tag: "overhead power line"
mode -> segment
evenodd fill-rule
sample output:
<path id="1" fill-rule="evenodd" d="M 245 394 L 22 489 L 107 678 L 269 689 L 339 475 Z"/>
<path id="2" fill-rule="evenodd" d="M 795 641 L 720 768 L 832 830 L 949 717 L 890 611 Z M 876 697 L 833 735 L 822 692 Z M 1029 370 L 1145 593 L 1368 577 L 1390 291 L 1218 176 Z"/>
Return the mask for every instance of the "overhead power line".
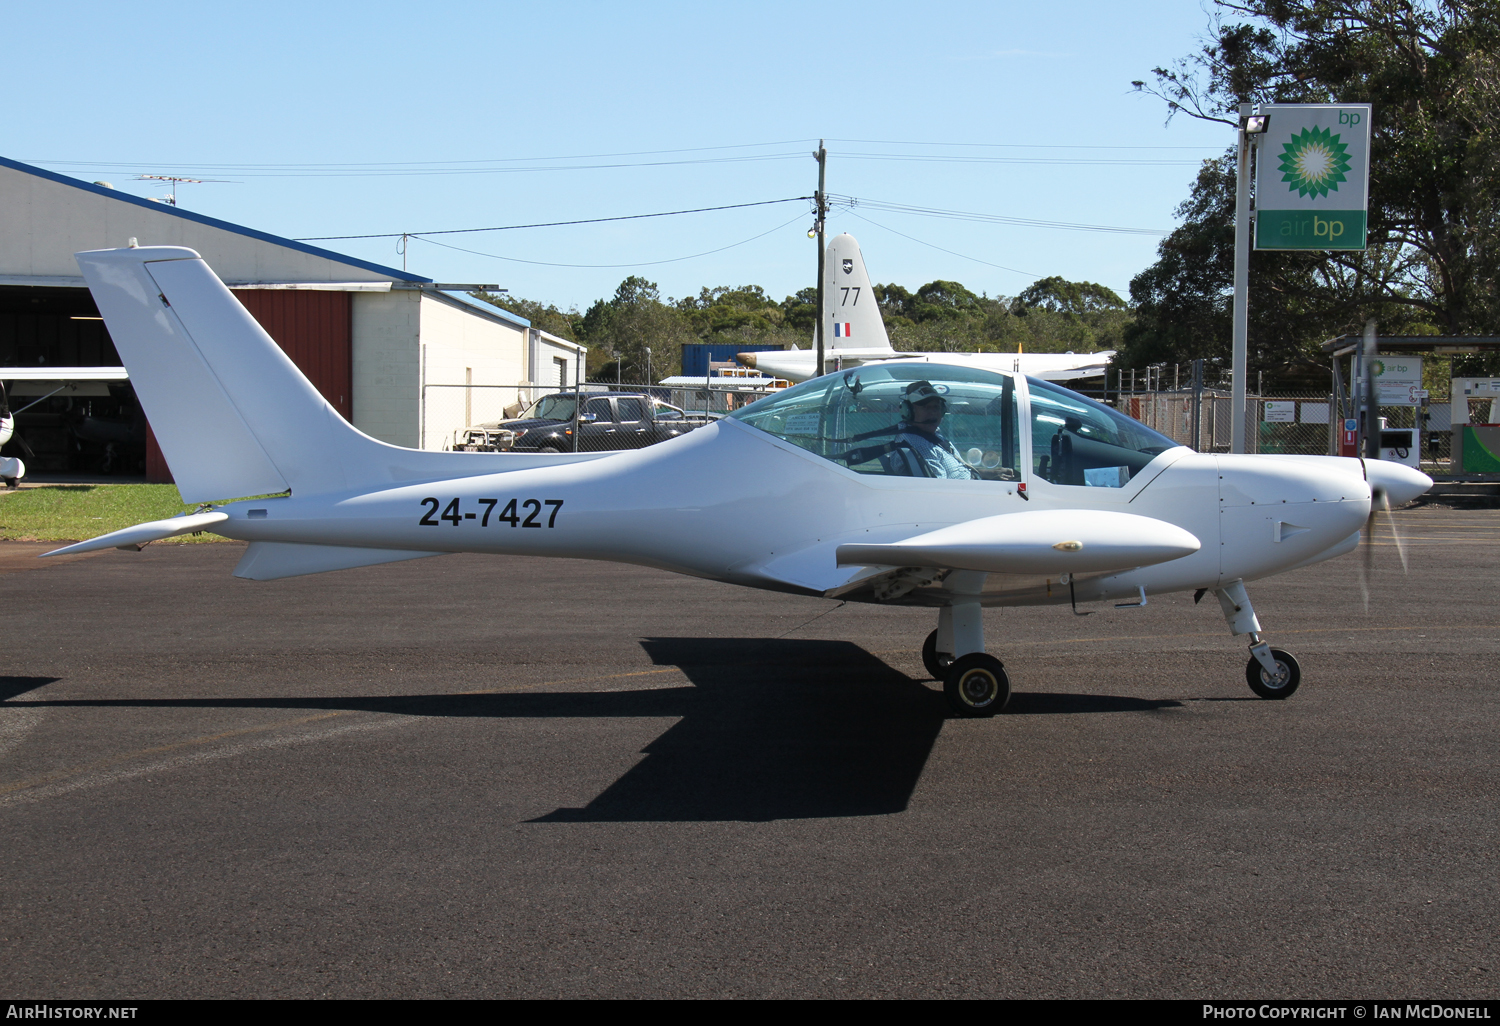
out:
<path id="1" fill-rule="evenodd" d="M 728 245 L 694 254 L 660 260 L 605 264 L 587 264 L 565 263 L 530 260 L 477 251 L 425 238 L 419 235 L 409 236 L 433 245 L 470 254 L 509 262 L 549 267 L 611 269 L 645 267 L 684 261 L 721 252 L 747 244 L 784 228 L 802 219 L 805 215 L 799 213 L 797 216 L 764 232 Z"/>
<path id="2" fill-rule="evenodd" d="M 933 244 L 896 230 L 874 221 L 849 208 L 846 213 L 867 223 L 922 245 L 962 258 L 1034 279 L 1042 277 L 1035 273 L 1009 267 L 961 253 Z"/>
<path id="3" fill-rule="evenodd" d="M 812 139 L 609 153 L 411 161 L 246 163 L 32 160 L 38 164 L 60 168 L 88 168 L 97 173 L 133 173 L 171 168 L 195 176 L 230 173 L 245 177 L 387 177 L 495 174 L 635 168 L 803 159 L 807 155 L 803 149 L 732 153 L 725 152 L 809 145 Z M 1217 152 L 1217 147 L 1062 144 L 1022 142 L 993 143 L 959 142 L 913 142 L 882 140 L 838 140 L 849 144 L 922 148 L 930 151 L 963 150 L 967 153 L 922 152 L 902 153 L 848 151 L 834 154 L 837 159 L 964 163 L 1057 164 L 1132 166 L 1166 166 L 1196 164 L 1196 159 L 1063 156 L 975 155 L 975 151 L 1067 151 L 1071 152 L 1162 151 Z"/>
<path id="4" fill-rule="evenodd" d="M 994 214 L 948 210 L 844 195 L 830 195 L 831 200 L 842 206 L 920 215 L 930 217 L 1027 227 L 1096 232 L 1161 236 L 1169 234 L 1166 230 L 1079 223 L 1061 222 Z"/>
<path id="5" fill-rule="evenodd" d="M 499 166 L 502 162 L 484 162 L 492 166 L 456 167 L 419 167 L 398 165 L 350 166 L 263 165 L 259 166 L 190 164 L 166 166 L 197 173 L 233 173 L 242 178 L 352 178 L 508 174 L 737 163 L 800 159 L 805 155 L 800 151 L 673 160 L 637 161 L 618 161 L 609 163 L 533 164 L 522 166 Z M 140 167 L 161 168 L 164 164 L 134 164 L 130 163 L 37 161 L 36 163 L 54 166 L 88 167 L 101 174 L 115 172 L 133 173 Z"/>
<path id="6" fill-rule="evenodd" d="M 1219 152 L 1225 148 L 1221 145 L 1172 146 L 1142 145 L 1068 144 L 1023 143 L 936 142 L 930 141 L 925 142 L 857 139 L 830 139 L 826 141 L 866 145 L 915 146 L 963 148 L 1054 149 L 1118 150 L 1186 150 L 1200 152 Z"/>
<path id="7" fill-rule="evenodd" d="M 375 238 L 422 237 L 435 235 L 459 234 L 576 225 L 672 216 L 704 212 L 744 208 L 811 200 L 811 195 L 767 201 L 760 201 L 672 211 L 542 223 L 525 224 L 491 227 L 415 232 L 403 232 L 300 238 L 294 241 L 324 241 Z"/>
<path id="8" fill-rule="evenodd" d="M 837 155 L 840 160 L 882 160 L 911 162 L 1042 165 L 1115 166 L 1198 166 L 1202 161 L 1195 159 L 1155 159 L 1112 157 L 1079 157 L 1045 156 L 1033 157 L 1011 156 L 973 156 L 879 153 L 869 153 L 854 151 L 842 151 Z"/>

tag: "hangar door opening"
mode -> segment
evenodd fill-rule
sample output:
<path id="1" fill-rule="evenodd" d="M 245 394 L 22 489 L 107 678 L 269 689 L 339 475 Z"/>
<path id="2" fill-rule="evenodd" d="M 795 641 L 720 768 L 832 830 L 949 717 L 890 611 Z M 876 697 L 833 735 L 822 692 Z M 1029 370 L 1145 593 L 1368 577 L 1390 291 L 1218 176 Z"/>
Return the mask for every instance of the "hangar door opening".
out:
<path id="1" fill-rule="evenodd" d="M 29 473 L 135 477 L 165 483 L 172 479 L 130 385 L 77 381 L 17 416 L 15 436 L 2 453 L 25 459 Z M 121 361 L 87 288 L 0 286 L 0 367 L 84 367 L 119 366 Z M 234 294 L 341 415 L 352 422 L 352 298 L 348 292 L 299 289 L 238 289 Z M 4 382 L 12 409 L 20 409 L 57 388 L 62 382 L 8 380 Z"/>
<path id="2" fill-rule="evenodd" d="M 3 448 L 3 455 L 23 458 L 30 474 L 60 473 L 139 476 L 145 472 L 147 425 L 131 388 L 125 383 L 49 380 L 3 381 L 10 410 L 19 410 L 14 437 Z M 120 359 L 87 288 L 0 286 L 0 367 L 24 368 L 120 366 Z"/>

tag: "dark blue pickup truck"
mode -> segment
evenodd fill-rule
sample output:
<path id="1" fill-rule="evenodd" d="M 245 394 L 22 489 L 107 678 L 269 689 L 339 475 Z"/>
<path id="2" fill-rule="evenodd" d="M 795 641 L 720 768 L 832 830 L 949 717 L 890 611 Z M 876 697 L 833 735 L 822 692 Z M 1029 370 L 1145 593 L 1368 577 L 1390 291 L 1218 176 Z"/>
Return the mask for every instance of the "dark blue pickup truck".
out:
<path id="1" fill-rule="evenodd" d="M 454 446 L 516 452 L 584 452 L 641 448 L 700 427 L 707 422 L 701 415 L 693 416 L 650 395 L 639 393 L 567 392 L 543 396 L 519 417 L 469 428 L 471 443 Z M 578 433 L 576 451 L 573 434 L 576 427 Z"/>

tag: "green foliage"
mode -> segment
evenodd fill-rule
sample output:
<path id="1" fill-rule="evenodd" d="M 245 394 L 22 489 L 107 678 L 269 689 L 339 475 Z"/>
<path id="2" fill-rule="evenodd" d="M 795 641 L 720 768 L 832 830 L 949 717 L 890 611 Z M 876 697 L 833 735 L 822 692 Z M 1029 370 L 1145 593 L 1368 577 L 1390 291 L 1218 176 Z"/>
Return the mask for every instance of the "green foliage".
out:
<path id="1" fill-rule="evenodd" d="M 894 284 L 876 285 L 875 290 L 893 346 L 899 350 L 922 351 L 1047 352 L 1091 352 L 1117 347 L 1130 314 L 1124 303 L 1108 289 L 1092 283 L 1074 283 L 1055 277 L 1043 280 L 1013 299 L 976 295 L 958 282 L 939 280 L 923 285 L 914 293 Z"/>
<path id="2" fill-rule="evenodd" d="M 677 307 L 698 339 L 707 342 L 725 341 L 782 344 L 799 341 L 798 332 L 787 323 L 787 314 L 783 306 L 770 299 L 759 285 L 748 285 L 735 288 L 724 286 L 702 289 L 697 297 L 689 297 L 678 302 Z"/>
<path id="3" fill-rule="evenodd" d="M 1109 311 L 1122 311 L 1126 309 L 1126 303 L 1112 290 L 1092 282 L 1070 282 L 1056 275 L 1037 280 L 1017 296 L 1017 305 L 1026 309 L 1040 308 L 1052 312 L 1081 316 Z"/>
<path id="4" fill-rule="evenodd" d="M 0 538 L 7 540 L 40 541 L 72 541 L 88 539 L 143 522 L 171 517 L 195 508 L 184 504 L 175 485 L 62 485 L 30 488 L 0 494 Z M 206 533 L 199 535 L 187 535 L 154 544 L 226 541 L 221 536 Z"/>
<path id="5" fill-rule="evenodd" d="M 1500 69 L 1500 5 L 1491 0 L 1438 0 L 1417 5 L 1389 0 L 1216 0 L 1220 15 L 1201 51 L 1155 72 L 1151 92 L 1167 100 L 1169 112 L 1235 124 L 1239 102 L 1369 102 L 1374 110 L 1368 252 L 1255 252 L 1251 260 L 1252 370 L 1323 363 L 1316 344 L 1336 335 L 1356 332 L 1373 316 L 1383 333 L 1494 334 L 1500 325 Z M 1131 282 L 1139 319 L 1127 338 L 1123 365 L 1228 354 L 1233 225 L 1233 157 L 1206 164 L 1179 214 L 1186 222 L 1161 245 L 1159 261 Z"/>
<path id="6" fill-rule="evenodd" d="M 656 284 L 638 276 L 630 276 L 620 283 L 612 299 L 596 301 L 584 314 L 580 325 L 583 342 L 590 347 L 589 360 L 591 375 L 601 378 L 619 378 L 631 381 L 646 381 L 648 374 L 658 378 L 677 373 L 681 365 L 681 345 L 694 338 L 681 313 L 670 301 L 663 301 Z"/>
<path id="7" fill-rule="evenodd" d="M 475 297 L 528 320 L 532 326 L 556 336 L 576 342 L 580 341 L 578 323 L 582 317 L 576 309 L 561 311 L 554 305 L 503 294 L 477 292 L 471 294 Z"/>
<path id="8" fill-rule="evenodd" d="M 783 300 L 781 306 L 784 316 L 784 325 L 803 339 L 810 339 L 813 335 L 817 321 L 817 290 L 815 286 L 810 286 Z"/>
<path id="9" fill-rule="evenodd" d="M 583 314 L 520 298 L 479 293 L 475 296 L 530 320 L 536 327 L 589 346 L 589 376 L 599 380 L 645 381 L 648 371 L 646 349 L 650 348 L 650 373 L 658 379 L 680 370 L 682 344 L 697 341 L 810 347 L 816 323 L 816 287 L 807 287 L 777 303 L 758 285 L 703 287 L 697 295 L 678 300 L 663 299 L 656 284 L 636 275 L 622 281 L 611 298 L 597 300 Z M 1112 291 L 1090 282 L 1074 283 L 1057 277 L 1045 279 L 1015 299 L 977 295 L 957 281 L 936 280 L 912 292 L 896 284 L 874 286 L 892 344 L 899 350 L 930 351 L 1089 352 L 1117 346 L 1130 312 Z"/>

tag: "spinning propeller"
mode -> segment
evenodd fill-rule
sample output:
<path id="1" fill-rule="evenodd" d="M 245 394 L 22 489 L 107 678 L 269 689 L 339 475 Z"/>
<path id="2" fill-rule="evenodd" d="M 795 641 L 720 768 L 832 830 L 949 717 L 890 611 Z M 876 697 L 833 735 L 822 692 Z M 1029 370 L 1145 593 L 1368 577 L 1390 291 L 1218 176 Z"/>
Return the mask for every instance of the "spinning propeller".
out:
<path id="1" fill-rule="evenodd" d="M 1369 610 L 1369 580 L 1374 568 L 1374 537 L 1378 518 L 1382 514 L 1401 562 L 1403 573 L 1408 573 L 1408 561 L 1404 543 L 1392 512 L 1390 489 L 1379 481 L 1370 479 L 1368 463 L 1365 459 L 1360 459 L 1371 488 L 1371 499 L 1370 512 L 1361 538 L 1362 558 L 1360 564 L 1360 586 L 1365 612 Z"/>

